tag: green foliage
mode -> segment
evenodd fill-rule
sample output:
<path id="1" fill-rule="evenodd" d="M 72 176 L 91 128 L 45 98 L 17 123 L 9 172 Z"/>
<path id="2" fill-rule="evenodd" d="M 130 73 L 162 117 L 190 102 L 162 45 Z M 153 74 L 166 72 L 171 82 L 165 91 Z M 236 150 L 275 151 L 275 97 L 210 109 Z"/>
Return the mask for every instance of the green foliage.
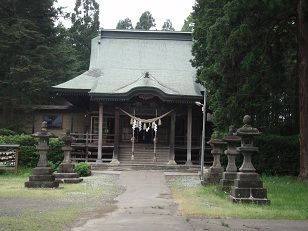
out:
<path id="1" fill-rule="evenodd" d="M 5 128 L 0 128 L 0 136 L 5 136 L 14 135 L 17 133 L 9 129 Z"/>
<path id="2" fill-rule="evenodd" d="M 156 24 L 155 25 L 155 20 L 152 15 L 149 11 L 145 11 L 140 17 L 138 22 L 137 23 L 135 27 L 136 30 L 150 30 L 151 28 L 155 28 Z"/>
<path id="3" fill-rule="evenodd" d="M 19 162 L 18 160 L 20 166 L 31 167 L 35 167 L 38 161 L 39 157 L 38 153 L 37 152 L 36 147 L 38 140 L 29 135 L 21 134 L 20 135 L 6 136 L 0 136 L 0 144 L 19 144 L 20 146 L 19 158 Z M 60 139 L 56 138 L 50 140 L 49 145 L 48 160 L 53 163 L 56 167 L 60 164 L 63 159 L 63 152 L 61 149 L 63 145 L 63 143 Z"/>
<path id="4" fill-rule="evenodd" d="M 253 163 L 258 172 L 273 175 L 298 175 L 299 167 L 299 139 L 297 135 L 291 136 L 282 136 L 267 134 L 256 138 L 255 143 L 256 146 L 259 147 L 259 153 L 253 157 Z"/>
<path id="5" fill-rule="evenodd" d="M 167 19 L 164 23 L 162 27 L 162 31 L 175 31 L 175 30 L 172 25 L 172 21 L 171 23 L 170 19 Z"/>
<path id="6" fill-rule="evenodd" d="M 52 162 L 57 166 L 63 161 L 64 156 L 63 152 L 61 148 L 63 147 L 63 141 L 58 138 L 52 138 L 54 139 L 50 139 L 49 146 L 48 156 L 48 160 Z"/>
<path id="7" fill-rule="evenodd" d="M 18 144 L 20 145 L 20 149 L 18 159 L 18 164 L 19 166 L 32 167 L 36 166 L 37 162 L 38 162 L 39 156 L 36 150 L 35 144 L 36 145 L 37 144 L 37 140 L 29 135 L 21 134 L 20 135 L 0 136 L 0 144 Z"/>
<path id="8" fill-rule="evenodd" d="M 131 20 L 128 18 L 123 19 L 125 20 L 119 20 L 119 22 L 117 24 L 116 29 L 123 30 L 131 30 L 135 29 L 133 28 Z"/>
<path id="9" fill-rule="evenodd" d="M 1 16 L 0 25 L 0 102 L 3 116 L 0 124 L 9 128 L 21 123 L 24 118 L 19 118 L 16 111 L 20 105 L 27 106 L 35 104 L 41 104 L 48 103 L 51 92 L 51 86 L 59 83 L 72 77 L 73 71 L 75 67 L 74 50 L 73 45 L 68 43 L 66 38 L 58 28 L 54 27 L 54 21 L 58 15 L 58 11 L 53 6 L 54 0 L 43 0 L 39 1 L 33 0 L 24 1 L 11 0 L 0 3 L 0 14 Z"/>
<path id="10" fill-rule="evenodd" d="M 186 32 L 192 32 L 193 30 L 194 25 L 191 13 L 184 21 L 184 23 L 182 27 L 181 31 Z"/>
<path id="11" fill-rule="evenodd" d="M 69 30 L 69 35 L 70 41 L 76 48 L 77 52 L 77 56 L 80 63 L 79 71 L 84 71 L 88 70 L 90 61 L 91 45 L 91 39 L 97 36 L 99 28 L 99 4 L 94 0 L 76 0 L 74 11 L 70 16 L 72 24 L 71 28 Z"/>
<path id="12" fill-rule="evenodd" d="M 271 1 L 213 0 L 197 0 L 192 15 L 194 30 L 193 58 L 192 63 L 198 70 L 198 81 L 203 83 L 207 87 L 209 108 L 213 111 L 214 124 L 219 131 L 223 131 L 231 124 L 239 127 L 244 114 L 250 114 L 254 118 L 255 126 L 267 132 L 295 134 L 297 127 L 297 66 L 297 46 L 296 35 L 297 31 L 296 14 L 296 4 L 287 0 Z"/>
<path id="13" fill-rule="evenodd" d="M 75 172 L 79 174 L 79 175 L 84 177 L 92 175 L 91 174 L 90 165 L 88 163 L 84 162 L 80 162 L 80 163 L 75 164 L 75 167 L 74 168 Z"/>

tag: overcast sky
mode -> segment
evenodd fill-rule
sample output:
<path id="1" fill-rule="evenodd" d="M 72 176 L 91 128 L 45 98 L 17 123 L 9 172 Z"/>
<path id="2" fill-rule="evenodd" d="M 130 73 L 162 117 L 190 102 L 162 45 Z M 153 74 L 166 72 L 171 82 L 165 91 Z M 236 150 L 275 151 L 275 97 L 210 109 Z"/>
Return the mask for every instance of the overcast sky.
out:
<path id="1" fill-rule="evenodd" d="M 131 19 L 134 28 L 139 18 L 144 11 L 150 11 L 156 22 L 156 27 L 159 31 L 161 29 L 163 24 L 166 19 L 170 19 L 173 24 L 174 30 L 181 30 L 185 18 L 192 12 L 192 8 L 196 0 L 96 0 L 100 6 L 100 26 L 106 29 L 115 29 L 118 21 L 127 17 Z M 74 7 L 75 0 L 58 0 L 58 5 L 65 7 L 67 7 L 66 11 L 72 11 Z M 68 25 L 66 21 L 65 25 Z"/>

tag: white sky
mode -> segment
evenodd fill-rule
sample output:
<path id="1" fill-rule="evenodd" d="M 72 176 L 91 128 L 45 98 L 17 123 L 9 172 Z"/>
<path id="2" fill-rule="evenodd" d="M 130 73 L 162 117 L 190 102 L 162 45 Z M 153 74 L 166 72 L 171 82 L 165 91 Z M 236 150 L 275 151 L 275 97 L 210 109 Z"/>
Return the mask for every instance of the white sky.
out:
<path id="1" fill-rule="evenodd" d="M 133 25 L 135 28 L 136 23 L 139 19 L 142 13 L 146 11 L 150 12 L 154 18 L 156 23 L 156 29 L 160 30 L 163 24 L 166 19 L 170 19 L 172 23 L 175 30 L 181 30 L 185 18 L 192 12 L 192 8 L 195 3 L 195 0 L 96 0 L 100 6 L 100 26 L 106 29 L 115 29 L 118 21 L 127 17 L 131 19 Z M 75 0 L 58 0 L 58 5 L 68 8 L 65 11 L 71 12 L 73 9 L 75 4 Z M 64 22 L 63 23 L 68 26 L 69 22 Z"/>

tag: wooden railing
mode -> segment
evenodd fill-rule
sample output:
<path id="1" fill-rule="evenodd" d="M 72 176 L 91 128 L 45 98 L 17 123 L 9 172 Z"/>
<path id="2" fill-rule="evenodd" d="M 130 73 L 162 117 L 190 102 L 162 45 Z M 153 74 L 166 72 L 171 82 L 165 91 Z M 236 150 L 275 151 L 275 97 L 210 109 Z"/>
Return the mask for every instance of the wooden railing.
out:
<path id="1" fill-rule="evenodd" d="M 71 147 L 74 149 L 71 154 L 72 158 L 72 160 L 79 161 L 94 161 L 97 159 L 98 139 L 98 134 L 82 133 L 71 133 L 71 134 L 75 139 L 74 143 L 72 141 Z M 114 134 L 107 134 L 103 133 L 102 138 L 102 147 L 103 151 L 102 156 L 103 156 L 102 161 L 109 162 L 110 162 L 112 158 L 112 154 L 114 146 Z"/>

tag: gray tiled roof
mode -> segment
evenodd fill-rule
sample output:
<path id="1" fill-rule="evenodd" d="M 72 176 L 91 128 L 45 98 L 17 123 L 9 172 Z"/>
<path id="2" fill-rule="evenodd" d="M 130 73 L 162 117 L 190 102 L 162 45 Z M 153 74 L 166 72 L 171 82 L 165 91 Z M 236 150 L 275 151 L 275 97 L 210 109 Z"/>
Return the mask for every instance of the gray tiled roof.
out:
<path id="1" fill-rule="evenodd" d="M 146 89 L 157 89 L 167 96 L 188 97 L 200 97 L 201 86 L 195 83 L 195 78 L 196 70 L 190 65 L 192 41 L 190 33 L 172 32 L 166 32 L 110 31 L 102 30 L 102 36 L 95 37 L 92 42 L 90 67 L 88 71 L 64 83 L 54 86 L 58 91 L 73 90 L 85 90 L 94 95 L 123 95 L 139 88 Z M 149 78 L 144 78 L 147 72 Z"/>

